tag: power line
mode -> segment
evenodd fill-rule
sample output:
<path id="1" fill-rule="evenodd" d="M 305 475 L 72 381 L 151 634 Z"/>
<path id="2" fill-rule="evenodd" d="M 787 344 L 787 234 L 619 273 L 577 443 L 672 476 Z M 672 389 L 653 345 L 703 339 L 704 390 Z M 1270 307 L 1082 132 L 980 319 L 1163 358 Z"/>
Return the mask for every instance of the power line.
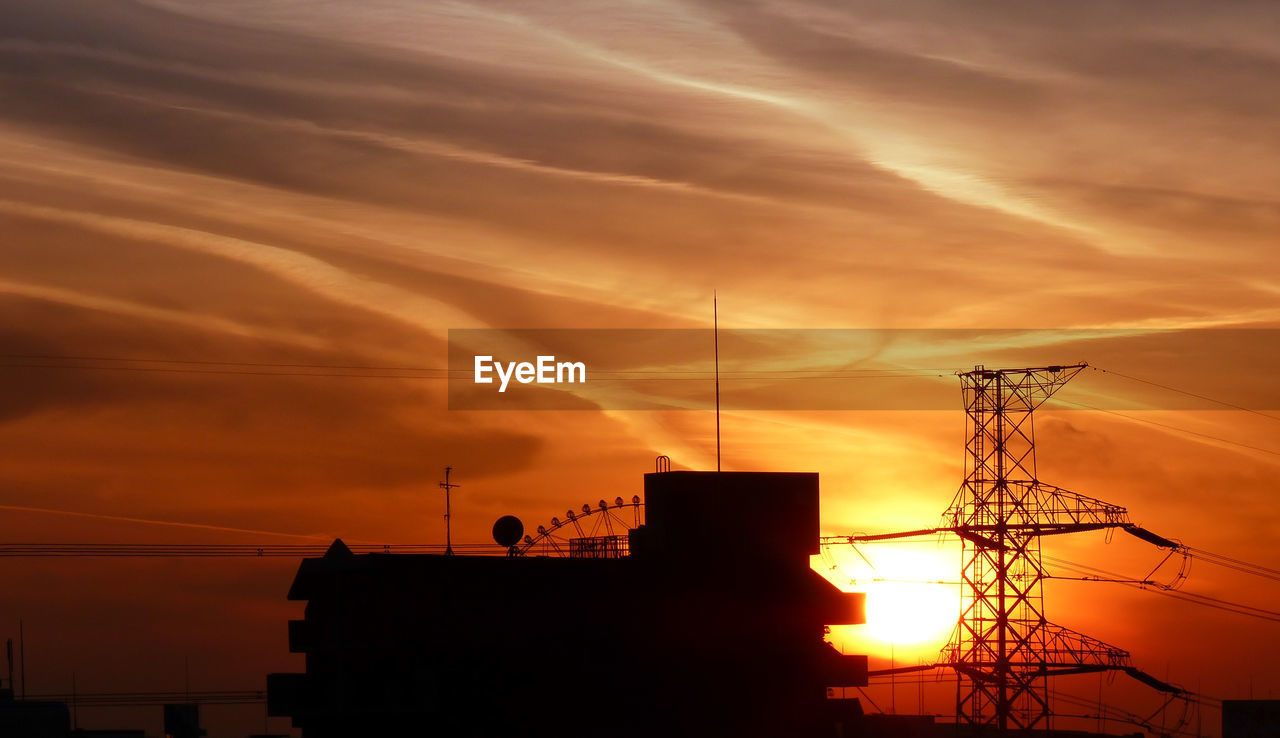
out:
<path id="1" fill-rule="evenodd" d="M 1079 697 L 1057 690 L 1050 690 L 1050 694 L 1054 700 L 1064 702 L 1074 707 L 1089 709 L 1098 709 L 1103 718 L 1111 721 L 1128 723 L 1152 730 L 1154 727 L 1151 721 L 1172 702 L 1167 702 L 1153 714 L 1146 718 L 1109 705 L 1100 704 L 1094 700 Z M 1190 737 L 1196 734 L 1181 729 L 1180 725 L 1175 727 L 1163 729 L 1165 734 L 1186 736 Z M 1199 701 L 1189 698 L 1185 701 L 1200 705 Z M 1098 715 L 1088 715 L 1091 720 Z"/>
<path id="2" fill-rule="evenodd" d="M 449 379 L 443 376 L 438 377 L 414 375 L 369 374 L 344 373 L 298 372 L 209 369 L 150 367 L 108 366 L 88 366 L 45 364 L 0 364 L 1 369 L 48 369 L 77 370 L 122 371 L 144 373 L 225 375 L 284 377 L 296 378 L 301 377 L 346 378 L 440 380 Z"/>
<path id="3" fill-rule="evenodd" d="M 328 549 L 328 545 L 308 544 L 140 544 L 118 543 L 0 543 L 0 557 L 53 558 L 88 557 L 123 558 L 258 558 L 279 557 L 300 558 L 322 556 Z M 1046 560 L 1064 568 L 1084 574 L 1092 574 L 1090 580 L 1123 584 L 1194 604 L 1274 622 L 1280 622 L 1280 612 L 1194 593 L 1162 589 L 1150 582 L 1128 578 L 1114 572 L 1045 555 Z M 441 553 L 447 548 L 439 544 L 352 544 L 347 547 L 354 553 L 384 553 L 388 554 Z M 474 554 L 502 555 L 506 551 L 493 544 L 459 544 L 454 549 Z M 900 580 L 906 582 L 924 584 L 943 584 L 948 582 Z"/>
<path id="4" fill-rule="evenodd" d="M 1052 689 L 1048 693 L 1053 699 L 1074 707 L 1099 710 L 1099 714 L 1076 715 L 1054 711 L 1052 716 L 1061 718 L 1094 719 L 1100 716 L 1109 721 L 1128 723 L 1144 727 L 1151 727 L 1151 720 L 1173 701 L 1167 702 L 1151 716 L 1146 718 L 1111 705 L 1100 703 L 1095 700 Z M 891 679 L 891 675 L 886 673 L 870 676 L 871 686 L 885 687 L 895 685 L 947 684 L 949 680 L 941 676 L 930 677 L 922 674 L 914 677 L 898 677 Z M 1184 691 L 1177 699 L 1198 706 L 1206 706 L 1212 709 L 1220 709 L 1221 701 L 1208 696 Z M 1165 730 L 1169 734 L 1190 736 L 1195 735 L 1176 728 Z M 946 668 L 948 664 L 933 664 L 936 669 Z"/>
<path id="5" fill-rule="evenodd" d="M 66 694 L 54 693 L 28 696 L 28 700 L 74 703 L 79 707 L 121 707 L 158 705 L 178 703 L 197 703 L 214 705 L 259 704 L 266 701 L 267 693 L 263 690 L 212 690 L 202 691 L 109 692 L 70 693 Z"/>
<path id="6" fill-rule="evenodd" d="M 167 364 L 180 366 L 159 368 L 170 371 L 181 371 L 186 366 L 221 367 L 241 368 L 278 369 L 320 369 L 360 371 L 433 373 L 437 375 L 470 375 L 473 370 L 456 368 L 390 365 L 286 362 L 236 361 L 158 358 L 152 357 L 119 357 L 43 354 L 0 354 L 0 360 L 39 361 L 78 361 L 123 364 Z M 903 377 L 925 377 L 940 376 L 953 370 L 945 368 L 858 368 L 850 369 L 828 368 L 815 368 L 723 370 L 722 374 L 761 376 L 798 374 L 818 374 L 852 378 L 880 376 Z M 598 370 L 592 374 L 621 375 L 695 375 L 694 379 L 710 379 L 714 373 L 704 370 L 653 369 L 649 370 Z M 0 364 L 4 368 L 43 368 L 145 370 L 147 367 L 127 367 L 89 366 L 69 364 Z M 363 376 L 344 373 L 337 376 Z"/>
<path id="7" fill-rule="evenodd" d="M 1092 366 L 1090 368 L 1101 373 L 1113 375 L 1176 393 L 1221 405 L 1225 407 L 1250 413 L 1272 420 L 1280 421 L 1280 417 L 1236 404 L 1168 385 L 1103 368 Z"/>
<path id="8" fill-rule="evenodd" d="M 304 378 L 341 378 L 446 381 L 455 376 L 470 376 L 470 369 L 392 365 L 290 362 L 266 362 L 47 354 L 0 354 L 0 360 L 112 362 L 115 366 L 38 363 L 0 363 L 0 369 L 43 369 L 91 371 L 95 370 L 161 374 L 182 374 Z M 725 370 L 720 374 L 733 375 L 733 379 L 818 380 L 939 378 L 957 370 L 946 368 L 829 369 Z M 651 370 L 593 370 L 593 375 L 605 375 L 605 381 L 629 382 L 650 381 L 710 381 L 714 375 L 708 371 L 655 369 Z M 1106 413 L 1132 421 L 1280 457 L 1280 451 L 1255 446 L 1169 424 L 1136 417 L 1086 404 L 1055 398 L 1057 402 Z M 1098 371 L 1211 402 L 1280 422 L 1279 417 L 1232 403 L 1127 374 L 1091 366 Z M 129 366 L 129 364 L 168 364 L 177 366 Z M 318 371 L 275 371 L 286 369 L 305 369 Z M 388 372 L 415 372 L 411 374 L 393 374 Z"/>
<path id="9" fill-rule="evenodd" d="M 1280 456 L 1280 451 L 1250 445 L 1228 439 L 1142 418 L 1136 417 L 1115 411 L 1077 402 L 1055 398 L 1055 402 L 1068 404 L 1109 414 L 1135 422 L 1142 423 L 1230 445 L 1271 455 Z"/>
<path id="10" fill-rule="evenodd" d="M 51 508 L 47 508 L 18 505 L 0 504 L 0 510 L 84 518 L 117 522 L 220 532 L 266 536 L 309 539 L 329 541 L 331 537 L 324 535 L 297 533 L 245 528 L 181 521 L 166 520 Z"/>
<path id="11" fill-rule="evenodd" d="M 471 370 L 389 365 L 279 362 L 236 362 L 210 360 L 114 357 L 44 354 L 0 354 L 0 360 L 38 360 L 116 362 L 116 366 L 37 363 L 0 363 L 0 369 L 41 369 L 148 373 L 296 378 L 337 378 L 424 381 L 447 381 L 454 376 L 468 376 Z M 784 370 L 747 370 L 723 371 L 734 379 L 808 380 L 892 379 L 942 377 L 945 369 L 788 369 Z M 711 381 L 713 373 L 688 370 L 594 370 L 593 375 L 606 375 L 596 382 Z M 1078 402 L 1055 398 L 1057 402 L 1113 415 L 1127 420 L 1274 456 L 1280 456 L 1278 451 Z M 1275 420 L 1280 418 L 1229 403 L 1117 372 L 1099 369 L 1108 373 L 1203 399 Z M 129 363 L 172 364 L 178 366 L 128 366 Z M 372 373 L 366 372 L 419 372 L 414 374 Z M 276 371 L 285 369 L 313 369 L 318 371 Z"/>
<path id="12" fill-rule="evenodd" d="M 1275 578 L 1280 579 L 1280 569 L 1271 568 L 1195 548 L 1188 547 L 1187 550 L 1195 557 L 1210 563 L 1239 571 L 1244 571 L 1269 578 Z"/>
<path id="13" fill-rule="evenodd" d="M 1280 612 L 1268 609 L 1191 592 L 1178 591 L 1146 579 L 1137 579 L 1096 567 L 1043 554 L 1043 559 L 1060 567 L 1081 575 L 1083 581 L 1097 581 L 1121 584 L 1175 599 L 1239 615 L 1243 615 L 1271 622 L 1280 622 Z M 1267 567 L 1196 549 L 1187 548 L 1193 557 L 1274 581 L 1280 581 L 1280 571 Z M 837 542 L 832 539 L 823 540 L 824 545 L 833 545 Z M 1222 559 L 1234 565 L 1213 561 L 1210 557 Z M 1047 576 L 1053 579 L 1068 579 L 1072 577 Z M 904 542 L 900 540 L 888 539 L 880 542 Z M 841 570 L 841 574 L 853 580 Z M 940 581 L 936 584 L 950 583 Z"/>
<path id="14" fill-rule="evenodd" d="M 1102 569 L 1046 555 L 1044 559 L 1064 568 L 1081 573 L 1093 572 L 1094 576 L 1090 581 L 1103 581 L 1120 584 L 1198 605 L 1272 622 L 1280 622 L 1280 612 L 1194 593 L 1162 588 L 1152 583 L 1133 579 Z"/>
<path id="15" fill-rule="evenodd" d="M 259 362 L 183 359 L 173 359 L 142 357 L 113 357 L 46 354 L 0 354 L 0 359 L 9 360 L 57 360 L 130 363 L 144 363 L 177 364 L 211 366 L 235 366 L 337 369 L 395 371 L 445 371 L 439 368 L 406 366 L 390 366 L 343 364 Z"/>
<path id="16" fill-rule="evenodd" d="M 309 544 L 163 544 L 105 543 L 0 543 L 0 557 L 51 558 L 70 557 L 143 558 L 251 558 L 284 557 L 298 558 L 320 556 L 327 552 L 329 545 Z M 446 547 L 442 544 L 349 544 L 348 548 L 354 553 L 418 554 L 442 553 Z M 506 555 L 506 549 L 495 544 L 474 543 L 456 545 L 453 549 L 475 554 Z"/>
<path id="17" fill-rule="evenodd" d="M 63 364 L 29 364 L 0 364 L 0 369 L 47 369 L 85 371 L 115 371 L 143 373 L 291 377 L 391 379 L 444 381 L 454 377 L 470 377 L 472 370 L 421 370 L 426 371 L 445 371 L 445 374 L 380 374 L 358 373 L 354 371 L 332 372 L 312 371 L 304 372 L 255 370 L 251 369 L 203 369 L 183 367 L 125 366 L 98 366 Z M 805 374 L 798 377 L 784 374 L 796 370 L 760 370 L 753 372 L 724 372 L 735 375 L 730 379 L 809 380 L 893 379 L 939 377 L 944 375 L 929 373 L 882 373 L 866 375 L 842 374 Z M 697 376 L 648 376 L 636 371 L 593 370 L 593 374 L 605 374 L 606 378 L 598 381 L 632 382 L 639 381 L 711 381 L 711 373 Z M 672 371 L 673 374 L 692 374 L 693 372 Z M 663 372 L 654 369 L 650 374 Z M 397 371 L 387 367 L 384 371 Z"/>

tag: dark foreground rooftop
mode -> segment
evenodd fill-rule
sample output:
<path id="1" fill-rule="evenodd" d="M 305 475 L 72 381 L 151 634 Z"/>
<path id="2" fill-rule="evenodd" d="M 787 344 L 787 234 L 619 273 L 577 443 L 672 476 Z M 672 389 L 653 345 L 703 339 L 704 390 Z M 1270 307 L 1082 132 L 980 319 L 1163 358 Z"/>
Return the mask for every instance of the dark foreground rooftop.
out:
<path id="1" fill-rule="evenodd" d="M 810 568 L 809 557 L 818 547 L 818 479 L 816 474 L 671 472 L 645 475 L 646 524 L 630 532 L 629 556 L 618 558 L 481 557 L 379 554 L 354 555 L 337 541 L 326 556 L 302 562 L 288 597 L 308 602 L 304 620 L 290 622 L 290 649 L 306 655 L 306 673 L 269 677 L 271 714 L 290 716 L 307 738 L 360 735 L 497 736 L 833 736 L 838 720 L 859 714 L 856 701 L 827 700 L 827 688 L 866 684 L 866 657 L 841 655 L 824 641 L 824 626 L 863 622 L 862 595 L 843 594 Z"/>

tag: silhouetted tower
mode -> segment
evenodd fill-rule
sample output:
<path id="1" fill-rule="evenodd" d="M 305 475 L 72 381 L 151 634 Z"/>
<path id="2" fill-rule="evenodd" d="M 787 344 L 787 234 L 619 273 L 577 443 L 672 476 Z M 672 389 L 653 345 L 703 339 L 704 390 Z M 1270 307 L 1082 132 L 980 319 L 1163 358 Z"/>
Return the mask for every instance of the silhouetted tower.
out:
<path id="1" fill-rule="evenodd" d="M 445 466 L 445 480 L 438 485 L 444 489 L 446 497 L 446 511 L 444 517 L 446 524 L 446 549 L 445 554 L 451 557 L 454 553 L 451 546 L 451 493 L 452 489 L 462 486 L 455 483 L 451 483 L 450 478 L 452 470 L 452 466 Z"/>
<path id="2" fill-rule="evenodd" d="M 969 431 L 965 479 L 946 516 L 946 525 L 962 538 L 961 614 L 957 628 L 942 657 L 962 676 L 957 696 L 957 718 L 980 729 L 986 725 L 1002 731 L 1049 727 L 1050 704 L 1044 676 L 1128 667 L 1128 653 L 1047 622 L 1043 610 L 1040 536 L 1128 525 L 1125 509 L 1038 482 L 1032 412 L 1085 366 L 1081 365 L 992 370 L 980 366 L 961 375 Z"/>

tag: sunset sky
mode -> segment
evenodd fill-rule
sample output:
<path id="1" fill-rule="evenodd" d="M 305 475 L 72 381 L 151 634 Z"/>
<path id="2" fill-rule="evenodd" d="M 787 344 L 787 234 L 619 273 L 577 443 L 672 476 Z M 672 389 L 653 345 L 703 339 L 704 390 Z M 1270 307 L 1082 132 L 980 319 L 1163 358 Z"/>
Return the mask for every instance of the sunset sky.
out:
<path id="1" fill-rule="evenodd" d="M 443 542 L 442 467 L 455 467 L 454 541 L 485 542 L 497 516 L 514 512 L 530 527 L 586 502 L 636 494 L 659 453 L 679 468 L 715 468 L 714 419 L 708 411 L 448 410 L 445 380 L 449 329 L 709 328 L 714 290 L 722 329 L 1030 329 L 1147 332 L 1280 327 L 1280 13 L 1272 2 L 1054 3 L 907 1 L 411 2 L 407 0 L 0 0 L 0 403 L 0 540 L 26 542 Z M 185 657 L 192 689 L 262 689 L 264 673 L 302 668 L 287 651 L 285 622 L 302 608 L 285 600 L 294 560 L 0 559 L 0 639 L 26 631 L 27 693 L 85 691 L 182 689 Z M 1201 548 L 1280 569 L 1280 427 L 1276 417 L 1234 410 L 1191 410 L 1162 407 L 1117 414 L 1061 408 L 1039 418 L 1040 475 L 1046 482 L 1125 506 L 1147 528 Z M 722 419 L 725 469 L 820 472 L 825 534 L 934 526 L 963 478 L 964 418 L 955 370 L 1002 358 L 953 346 L 936 369 L 955 409 L 839 411 L 729 410 Z M 1048 582 L 1045 599 L 1053 620 L 1129 650 L 1149 672 L 1217 698 L 1280 697 L 1278 626 L 1106 583 Z M 1110 367 L 1084 344 L 1038 346 L 1045 363 L 1084 361 L 1218 399 L 1243 382 L 1272 385 L 1279 348 L 1261 344 L 1252 380 L 1217 371 L 1218 356 Z M 1046 542 L 1051 554 L 1140 577 L 1164 555 L 1135 540 L 1092 535 Z M 1186 590 L 1277 610 L 1277 586 L 1197 563 Z M 951 570 L 956 546 L 864 549 L 877 566 L 926 577 Z M 214 738 L 263 729 L 261 707 L 206 709 Z M 81 711 L 82 726 L 141 725 L 158 732 L 158 712 Z M 887 667 L 890 636 L 840 630 L 839 643 Z M 1159 701 L 1121 678 L 1107 689 L 1115 704 L 1146 715 Z M 894 647 L 893 659 L 914 663 L 935 656 L 946 635 Z M 1097 372 L 1082 374 L 1061 396 L 1086 404 Z M 949 712 L 955 684 L 925 695 L 925 710 Z M 947 601 L 944 591 L 883 591 L 902 602 Z M 898 712 L 918 708 L 914 683 L 895 696 Z M 1098 677 L 1078 677 L 1079 692 L 1096 698 Z M 1204 731 L 1216 735 L 1218 713 L 1205 711 Z M 867 692 L 887 710 L 887 690 Z"/>

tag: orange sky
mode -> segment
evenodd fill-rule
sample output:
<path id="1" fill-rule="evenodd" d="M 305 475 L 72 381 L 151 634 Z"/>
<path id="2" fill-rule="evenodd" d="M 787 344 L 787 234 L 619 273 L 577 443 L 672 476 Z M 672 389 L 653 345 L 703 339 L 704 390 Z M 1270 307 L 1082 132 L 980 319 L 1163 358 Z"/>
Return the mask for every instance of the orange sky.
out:
<path id="1" fill-rule="evenodd" d="M 443 368 L 448 328 L 705 328 L 715 288 L 723 326 L 738 328 L 1189 328 L 1277 325 L 1280 227 L 1280 15 L 1270 3 L 1059 4 L 911 2 L 409 2 L 0 0 L 0 347 L 4 354 Z M 449 412 L 442 381 L 4 367 L 0 414 L 0 504 L 365 541 L 442 541 L 439 468 L 458 468 L 455 540 L 484 541 L 495 517 L 512 511 L 531 525 L 585 502 L 634 494 L 660 452 L 689 469 L 714 464 L 713 419 L 701 412 Z M 301 668 L 285 649 L 285 620 L 301 611 L 283 600 L 294 564 L 284 561 L 1 560 L 0 637 L 27 623 L 29 693 L 85 689 L 180 689 L 184 653 L 191 655 L 193 689 L 258 689 L 265 671 Z M 1274 421 L 1240 412 L 1165 412 L 1142 417 L 1271 451 L 1267 453 L 1089 411 L 1045 414 L 1038 428 L 1044 481 L 1126 506 L 1144 526 L 1202 548 L 1278 567 L 1280 440 Z M 725 416 L 725 468 L 821 472 L 825 532 L 881 531 L 933 525 L 961 481 L 964 422 L 954 412 L 731 412 Z M 1046 595 L 1054 620 L 1131 650 L 1139 666 L 1219 698 L 1278 695 L 1276 626 L 1109 585 L 1051 582 Z M 264 536 L 0 509 L 0 539 L 26 541 L 264 541 Z M 1047 543 L 1065 557 L 1140 575 L 1159 558 L 1143 546 L 1098 538 Z M 1187 589 L 1275 609 L 1277 591 L 1200 566 Z M 260 711 L 209 708 L 215 737 L 261 729 Z M 1148 378 L 1215 394 L 1215 380 L 1171 367 Z M 120 713 L 84 712 L 90 726 L 113 723 Z M 1138 712 L 1151 696 L 1116 687 Z"/>

